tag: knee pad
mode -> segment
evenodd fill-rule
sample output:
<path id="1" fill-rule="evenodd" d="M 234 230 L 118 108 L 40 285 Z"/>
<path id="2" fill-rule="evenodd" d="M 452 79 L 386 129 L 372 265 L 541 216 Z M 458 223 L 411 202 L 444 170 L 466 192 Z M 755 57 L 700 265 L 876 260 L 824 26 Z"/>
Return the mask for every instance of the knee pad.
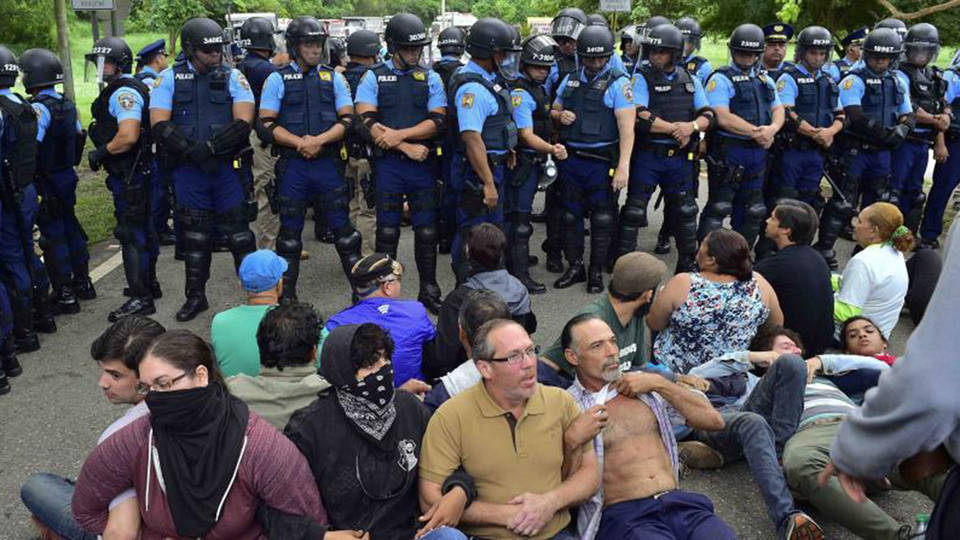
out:
<path id="1" fill-rule="evenodd" d="M 278 207 L 278 213 L 281 218 L 291 218 L 300 219 L 304 217 L 306 211 L 307 205 L 305 202 L 284 196 L 279 196 L 277 201 Z"/>
<path id="2" fill-rule="evenodd" d="M 612 208 L 606 207 L 601 207 L 594 210 L 591 216 L 591 228 L 596 231 L 611 231 L 615 229 L 617 225 L 617 221 L 615 213 Z"/>
<path id="3" fill-rule="evenodd" d="M 212 214 L 209 210 L 190 208 L 179 205 L 176 209 L 176 217 L 181 227 L 185 230 L 202 230 L 209 231 L 212 227 L 213 221 Z"/>
<path id="4" fill-rule="evenodd" d="M 184 252 L 209 252 L 212 246 L 212 234 L 208 231 L 184 229 L 182 233 L 183 237 L 183 248 Z"/>
<path id="5" fill-rule="evenodd" d="M 708 200 L 703 210 L 704 214 L 722 217 L 723 216 L 731 215 L 733 208 L 732 201 L 724 200 Z"/>
<path id="6" fill-rule="evenodd" d="M 776 202 L 782 199 L 796 199 L 800 193 L 793 187 L 780 184 L 782 185 L 778 185 L 774 191 L 774 198 Z"/>
<path id="7" fill-rule="evenodd" d="M 403 194 L 401 193 L 377 191 L 377 209 L 387 212 L 402 212 L 403 208 Z"/>
<path id="8" fill-rule="evenodd" d="M 437 242 L 438 236 L 436 227 L 432 225 L 426 225 L 421 227 L 414 229 L 415 240 L 422 243 L 429 244 Z"/>
<path id="9" fill-rule="evenodd" d="M 699 210 L 696 199 L 691 192 L 680 192 L 675 196 L 673 212 L 678 220 L 690 219 L 695 218 Z"/>
<path id="10" fill-rule="evenodd" d="M 745 210 L 745 216 L 747 220 L 757 221 L 761 221 L 767 216 L 767 208 L 763 201 L 762 192 L 754 192 L 749 198 Z"/>
<path id="11" fill-rule="evenodd" d="M 524 240 L 529 239 L 532 235 L 533 230 L 531 225 L 528 220 L 518 220 L 515 225 L 515 233 L 518 238 Z"/>
<path id="12" fill-rule="evenodd" d="M 299 237 L 292 235 L 289 230 L 281 229 L 276 240 L 276 248 L 277 254 L 285 258 L 299 260 L 300 254 L 302 250 L 302 242 Z"/>
<path id="13" fill-rule="evenodd" d="M 114 237 L 122 244 L 132 243 L 134 240 L 133 232 L 129 226 L 129 225 L 121 221 L 117 223 L 116 227 L 114 229 Z M 49 241 L 42 235 L 40 244 L 42 249 L 46 250 L 45 244 L 49 244 Z"/>
<path id="14" fill-rule="evenodd" d="M 391 226 L 378 226 L 376 232 L 377 240 L 384 244 L 391 245 L 396 245 L 399 241 L 400 235 L 400 231 L 399 227 Z"/>
<path id="15" fill-rule="evenodd" d="M 426 211 L 436 211 L 438 204 L 435 190 L 422 190 L 411 194 L 409 201 L 410 209 L 412 213 L 418 213 Z"/>
<path id="16" fill-rule="evenodd" d="M 625 204 L 621 210 L 621 219 L 626 226 L 646 227 L 648 225 L 647 212 L 648 199 L 636 199 L 628 198 Z"/>
<path id="17" fill-rule="evenodd" d="M 578 218 L 572 211 L 565 209 L 564 210 L 561 217 L 562 219 L 562 225 L 566 227 L 577 227 L 578 221 L 583 218 Z"/>
<path id="18" fill-rule="evenodd" d="M 185 250 L 183 254 L 184 260 L 186 266 L 205 266 L 209 264 L 211 257 L 209 251 L 189 251 Z"/>
<path id="19" fill-rule="evenodd" d="M 254 234 L 248 229 L 233 232 L 228 235 L 228 241 L 231 251 L 237 253 L 252 252 L 256 250 L 256 243 Z"/>
<path id="20" fill-rule="evenodd" d="M 926 194 L 921 191 L 914 196 L 911 202 L 911 206 L 914 208 L 918 208 L 922 207 L 925 202 L 927 198 Z"/>
<path id="21" fill-rule="evenodd" d="M 341 256 L 348 255 L 359 252 L 362 240 L 361 235 L 354 229 L 349 225 L 335 233 L 335 246 L 337 251 Z"/>

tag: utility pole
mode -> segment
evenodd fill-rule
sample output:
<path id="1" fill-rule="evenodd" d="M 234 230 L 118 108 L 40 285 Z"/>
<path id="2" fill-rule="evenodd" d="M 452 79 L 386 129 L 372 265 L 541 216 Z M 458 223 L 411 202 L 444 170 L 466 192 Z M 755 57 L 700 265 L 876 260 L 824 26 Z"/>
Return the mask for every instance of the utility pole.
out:
<path id="1" fill-rule="evenodd" d="M 63 66 L 64 77 L 63 86 L 63 94 L 70 100 L 75 102 L 74 80 L 72 70 L 71 56 L 69 40 L 69 30 L 67 22 L 65 0 L 54 0 L 55 16 L 56 20 L 57 32 L 58 50 Z"/>

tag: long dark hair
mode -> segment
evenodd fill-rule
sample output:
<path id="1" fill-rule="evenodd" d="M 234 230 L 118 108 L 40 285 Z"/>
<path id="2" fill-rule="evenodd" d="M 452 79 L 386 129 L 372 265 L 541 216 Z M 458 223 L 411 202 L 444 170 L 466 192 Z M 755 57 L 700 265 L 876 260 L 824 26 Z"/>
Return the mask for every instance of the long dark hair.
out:
<path id="1" fill-rule="evenodd" d="M 739 281 L 747 281 L 753 278 L 752 264 L 749 253 L 750 249 L 744 237 L 738 232 L 722 228 L 713 231 L 704 239 L 709 255 L 715 258 L 717 265 L 716 273 L 735 276 Z"/>
<path id="2" fill-rule="evenodd" d="M 149 355 L 160 358 L 187 373 L 194 373 L 199 366 L 204 366 L 210 375 L 210 382 L 219 384 L 226 389 L 226 384 L 217 364 L 213 349 L 206 341 L 189 330 L 179 329 L 169 331 L 156 338 L 141 359 Z"/>

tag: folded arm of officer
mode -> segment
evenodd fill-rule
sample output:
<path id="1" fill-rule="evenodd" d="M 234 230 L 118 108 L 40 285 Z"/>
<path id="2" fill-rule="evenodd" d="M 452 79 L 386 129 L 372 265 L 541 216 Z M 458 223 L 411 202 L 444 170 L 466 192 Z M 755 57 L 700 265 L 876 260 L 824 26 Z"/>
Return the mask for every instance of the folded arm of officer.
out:
<path id="1" fill-rule="evenodd" d="M 784 108 L 780 102 L 772 80 L 766 77 L 766 82 L 775 97 L 771 109 L 771 124 L 759 126 L 750 123 L 731 111 L 729 105 L 729 100 L 734 94 L 732 83 L 726 76 L 715 72 L 709 80 L 707 90 L 711 104 L 716 114 L 718 127 L 730 133 L 750 138 L 764 148 L 769 148 L 772 144 L 775 136 L 784 124 L 785 118 Z M 736 59 L 738 55 L 756 56 L 755 54 L 738 51 L 734 51 L 735 63 L 747 65 L 753 65 L 750 58 Z"/>

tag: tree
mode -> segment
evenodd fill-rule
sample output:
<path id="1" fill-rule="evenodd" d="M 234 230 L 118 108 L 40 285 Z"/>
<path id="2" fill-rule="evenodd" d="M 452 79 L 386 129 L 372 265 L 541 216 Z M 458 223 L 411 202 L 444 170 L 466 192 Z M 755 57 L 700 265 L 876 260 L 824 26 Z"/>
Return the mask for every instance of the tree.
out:
<path id="1" fill-rule="evenodd" d="M 211 15 L 201 0 L 151 0 L 149 5 L 151 26 L 157 30 L 166 31 L 168 35 L 167 44 L 171 56 L 175 56 L 177 51 L 177 39 L 180 29 L 185 21 L 194 17 Z"/>

